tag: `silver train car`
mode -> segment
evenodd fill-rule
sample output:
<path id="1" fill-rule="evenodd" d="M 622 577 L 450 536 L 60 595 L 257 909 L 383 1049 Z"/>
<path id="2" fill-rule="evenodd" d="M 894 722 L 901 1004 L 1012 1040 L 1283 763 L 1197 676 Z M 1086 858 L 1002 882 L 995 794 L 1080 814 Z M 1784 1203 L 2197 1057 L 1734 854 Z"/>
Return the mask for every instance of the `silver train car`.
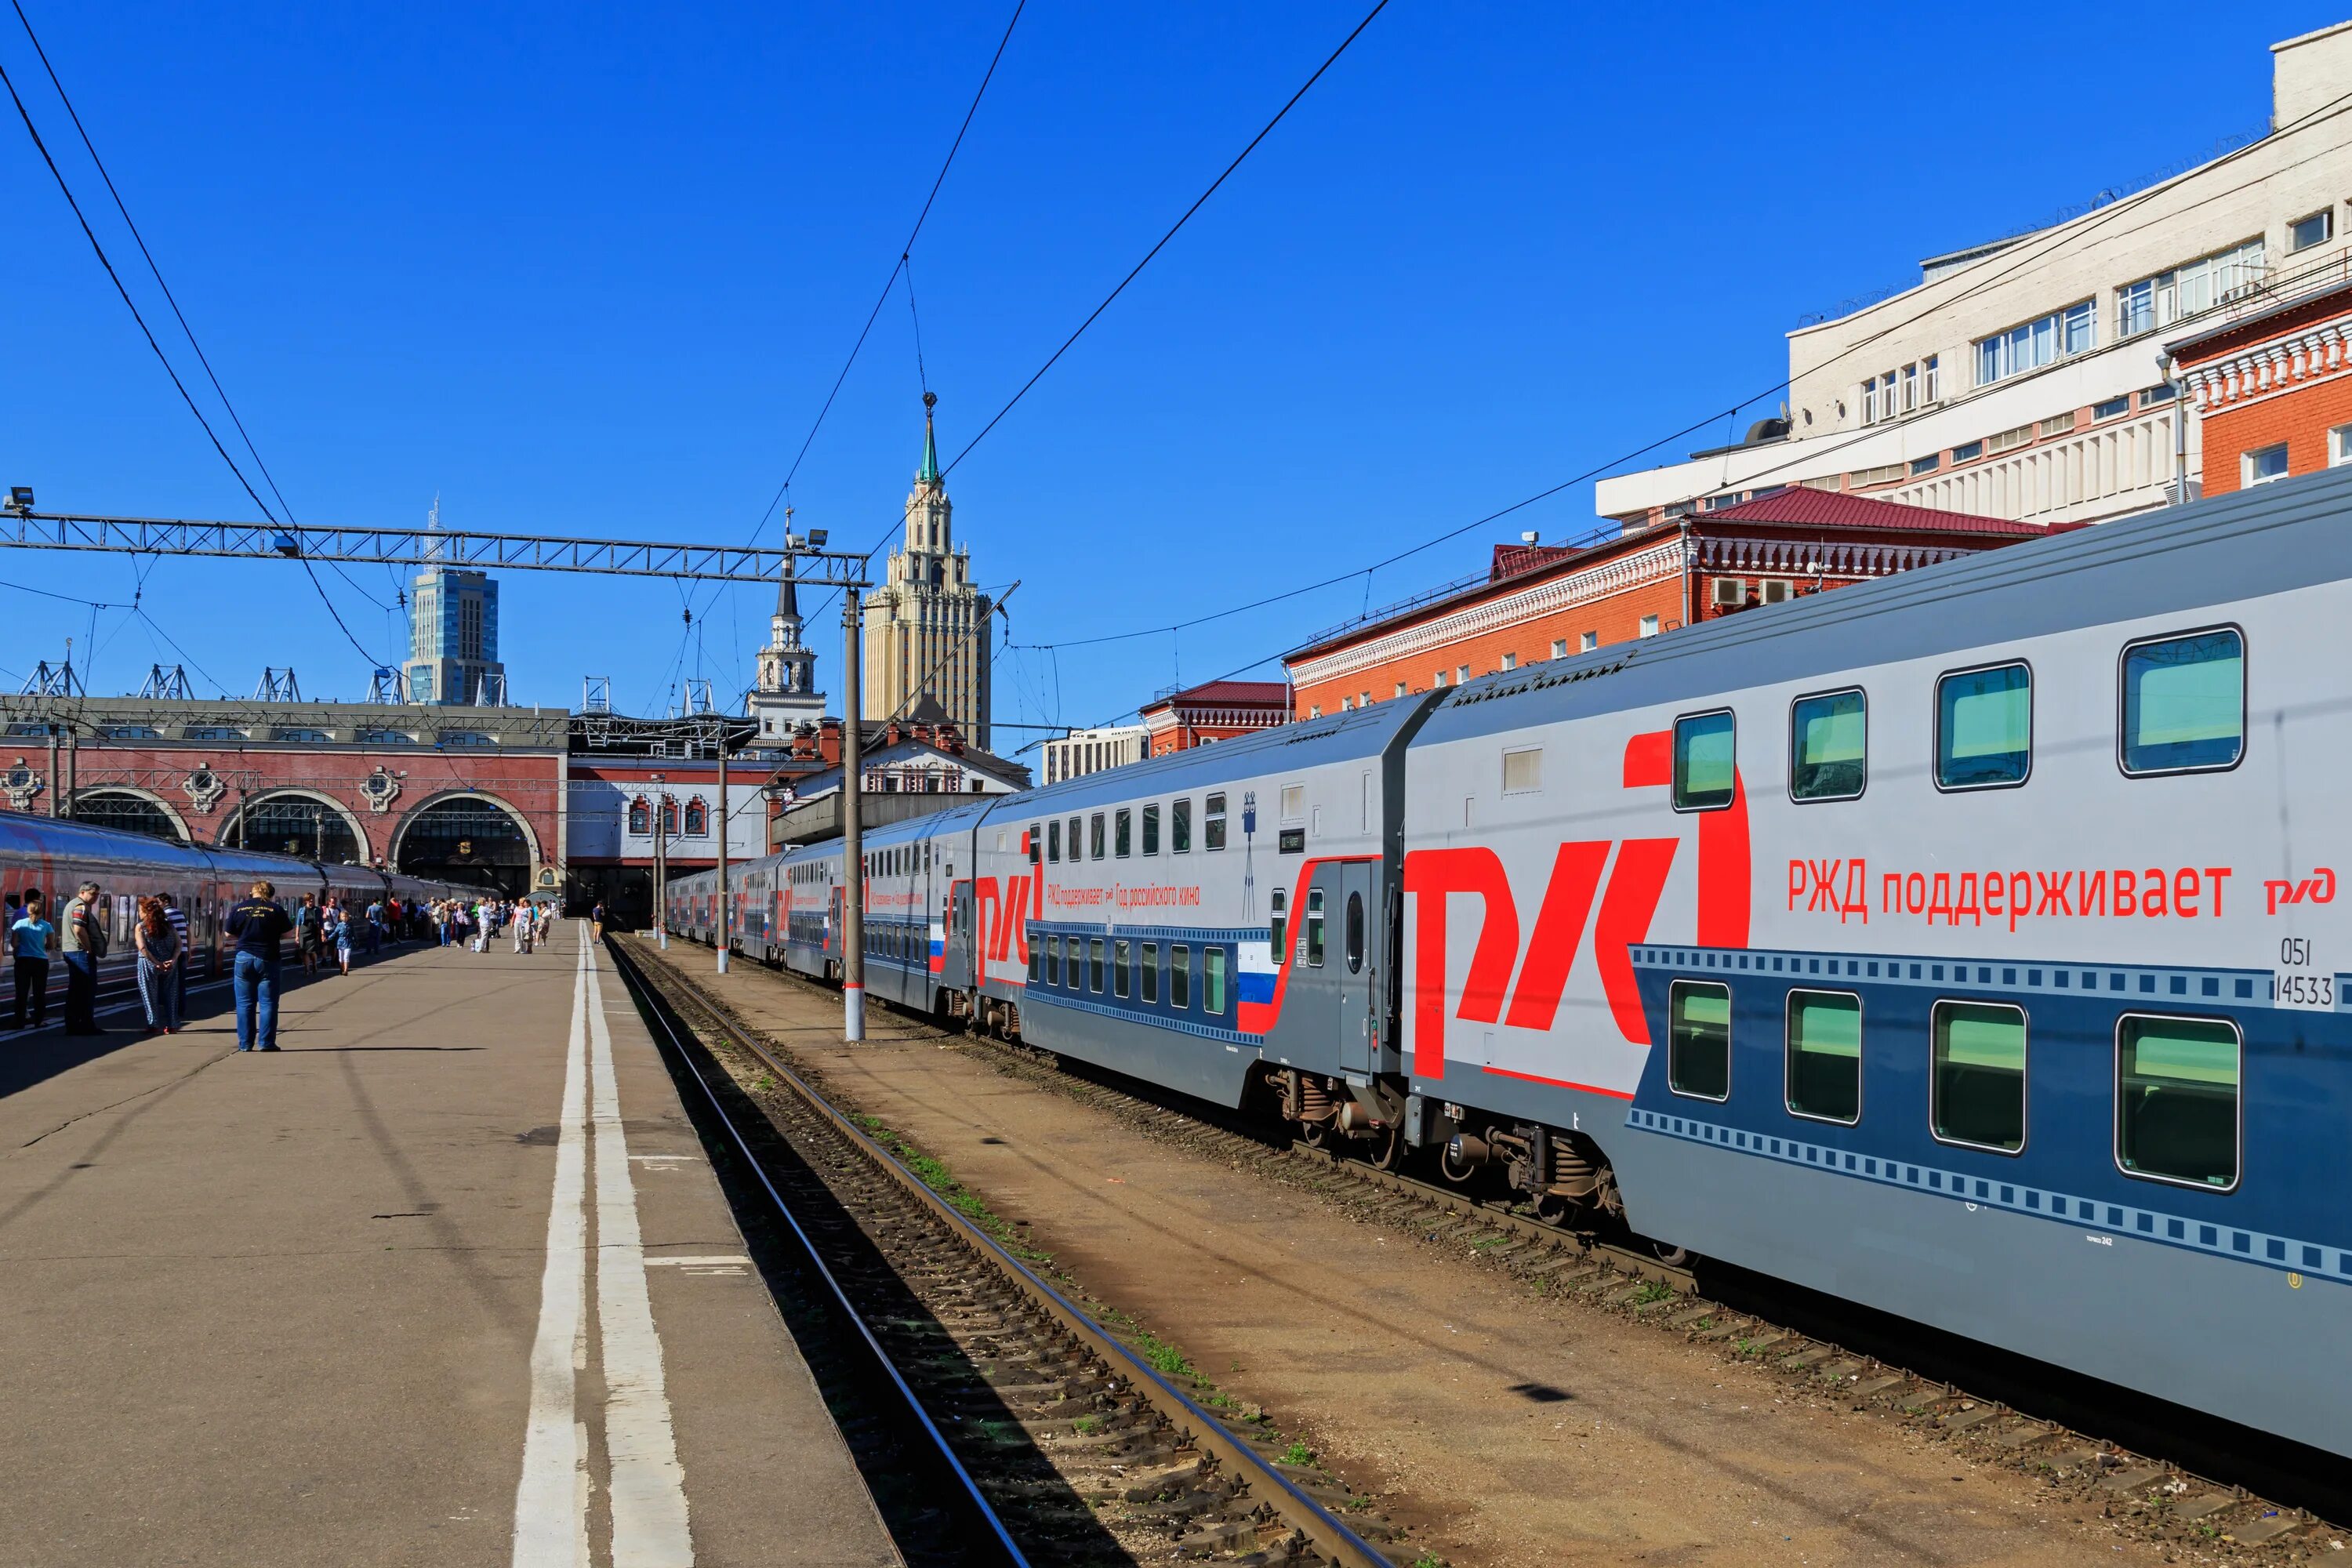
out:
<path id="1" fill-rule="evenodd" d="M 897 825 L 867 838 L 867 984 L 877 994 L 1230 1106 L 1254 1103 L 1381 1163 L 1422 1157 L 1455 1180 L 1502 1181 L 1564 1224 L 1612 1226 L 2347 1457 L 2352 1407 L 2291 1348 L 2351 1342 L 2352 908 L 2332 779 L 2352 762 L 2352 468 L 2000 551 Z M 807 974 L 839 976 L 842 867 L 838 845 L 760 859 L 730 873 L 736 945 Z M 710 940 L 716 893 L 707 874 L 671 889 L 671 923 Z"/>
<path id="2" fill-rule="evenodd" d="M 169 892 L 189 917 L 191 988 L 218 981 L 226 974 L 228 944 L 221 927 L 222 915 L 257 879 L 268 879 L 289 908 L 305 892 L 340 896 L 361 906 L 389 894 L 407 902 L 457 896 L 468 889 L 358 866 L 330 865 L 274 854 L 209 847 L 193 847 L 152 837 L 18 812 L 0 811 L 0 892 L 22 895 L 38 889 L 53 925 L 83 881 L 100 882 L 110 925 L 110 952 L 100 963 L 98 1004 L 101 1011 L 137 996 L 133 928 L 138 897 Z M 48 979 L 50 1022 L 60 1018 L 66 975 L 53 942 Z M 13 1009 L 13 991 L 0 984 L 0 1009 Z M 0 1010 L 0 1029 L 11 1016 Z"/>

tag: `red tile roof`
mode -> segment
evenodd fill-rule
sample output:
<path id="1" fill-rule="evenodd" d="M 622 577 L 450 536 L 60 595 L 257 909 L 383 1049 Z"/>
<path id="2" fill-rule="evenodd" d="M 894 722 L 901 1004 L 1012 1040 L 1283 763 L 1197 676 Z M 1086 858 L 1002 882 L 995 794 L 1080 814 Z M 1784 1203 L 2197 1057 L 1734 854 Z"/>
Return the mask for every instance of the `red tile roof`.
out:
<path id="1" fill-rule="evenodd" d="M 1798 486 L 1773 492 L 1731 507 L 1691 515 L 1688 521 L 1696 526 L 1728 521 L 1842 529 L 1893 530 L 2001 534 L 2021 537 L 2041 536 L 2052 531 L 2042 525 L 1956 512 Z"/>
<path id="2" fill-rule="evenodd" d="M 1287 682 L 1215 680 L 1164 696 L 1146 705 L 1147 709 L 1169 705 L 1202 706 L 1205 705 L 1234 706 L 1257 705 L 1287 709 L 1291 697 Z"/>

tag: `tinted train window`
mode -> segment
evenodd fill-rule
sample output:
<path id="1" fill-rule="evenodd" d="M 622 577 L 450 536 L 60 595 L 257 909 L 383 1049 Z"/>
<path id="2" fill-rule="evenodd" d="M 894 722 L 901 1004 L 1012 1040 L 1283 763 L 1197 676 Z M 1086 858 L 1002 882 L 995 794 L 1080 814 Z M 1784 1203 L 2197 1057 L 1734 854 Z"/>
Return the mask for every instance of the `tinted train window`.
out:
<path id="1" fill-rule="evenodd" d="M 1160 806 L 1156 804 L 1148 804 L 1141 808 L 1141 854 L 1147 857 L 1157 856 L 1160 852 Z"/>
<path id="2" fill-rule="evenodd" d="M 1061 858 L 1061 822 L 1057 819 L 1047 825 L 1047 858 L 1050 862 L 1058 863 Z"/>
<path id="3" fill-rule="evenodd" d="M 1190 851 L 1192 833 L 1192 801 L 1188 798 L 1180 798 L 1173 801 L 1171 807 L 1171 853 L 1182 854 Z"/>
<path id="4" fill-rule="evenodd" d="M 1159 945 L 1155 942 L 1144 942 L 1141 951 L 1141 988 L 1140 1000 L 1147 1004 L 1156 1004 L 1159 999 L 1160 959 Z"/>
<path id="5" fill-rule="evenodd" d="M 2031 768 L 2032 722 L 2031 671 L 2025 664 L 2020 663 L 1945 675 L 1937 680 L 1937 784 L 1946 790 L 2013 786 L 2025 782 Z"/>
<path id="6" fill-rule="evenodd" d="M 1105 973 L 1106 943 L 1104 939 L 1097 938 L 1088 941 L 1088 972 L 1087 989 L 1098 994 L 1105 990 Z"/>
<path id="7" fill-rule="evenodd" d="M 1305 961 L 1309 967 L 1323 967 L 1325 952 L 1325 931 L 1324 893 L 1320 889 L 1309 891 L 1306 915 Z"/>
<path id="8" fill-rule="evenodd" d="M 1212 851 L 1223 849 L 1226 839 L 1226 796 L 1223 794 L 1211 794 L 1205 797 L 1203 814 L 1203 848 Z"/>
<path id="9" fill-rule="evenodd" d="M 1043 847 L 1040 825 L 1032 823 L 1025 837 L 1028 860 L 1033 866 L 1040 861 Z"/>
<path id="10" fill-rule="evenodd" d="M 1125 858 L 1131 855 L 1131 811 L 1123 807 L 1115 813 L 1113 850 L 1116 858 Z"/>
<path id="11" fill-rule="evenodd" d="M 1060 981 L 1060 941 L 1057 935 L 1048 935 L 1044 940 L 1044 980 L 1047 985 L 1058 985 Z"/>
<path id="12" fill-rule="evenodd" d="M 1067 819 L 1067 858 L 1074 863 L 1081 861 L 1084 855 L 1082 833 L 1082 817 L 1073 816 Z"/>
<path id="13" fill-rule="evenodd" d="M 1269 937 L 1273 959 L 1278 966 L 1286 956 L 1287 927 L 1287 898 L 1286 890 L 1278 889 L 1272 891 L 1270 903 Z"/>
<path id="14" fill-rule="evenodd" d="M 1094 813 L 1090 819 L 1089 858 L 1097 860 L 1105 857 L 1105 816 L 1101 813 Z"/>
<path id="15" fill-rule="evenodd" d="M 2240 1040 L 2234 1026 L 2222 1021 L 2133 1016 L 2118 1025 L 2116 1161 L 2127 1173 L 2224 1190 L 2236 1186 L 2240 1170 Z"/>
<path id="16" fill-rule="evenodd" d="M 1800 801 L 1850 799 L 1863 795 L 1866 773 L 1866 698 L 1857 689 L 1801 698 L 1791 707 L 1790 795 Z"/>
<path id="17" fill-rule="evenodd" d="M 1787 1106 L 1798 1116 L 1851 1124 L 1859 1120 L 1861 1002 L 1848 994 L 1791 990 L 1787 1004 Z"/>
<path id="18" fill-rule="evenodd" d="M 1939 1140 L 2008 1152 L 2021 1151 L 2025 1136 L 2027 1018 L 2023 1011 L 2014 1006 L 1940 1001 L 1933 1008 L 1931 1112 L 1934 1133 Z"/>
<path id="19" fill-rule="evenodd" d="M 1728 1032 L 1731 1001 L 1727 985 L 1677 981 L 1670 988 L 1669 1029 L 1669 1086 L 1674 1092 L 1719 1101 L 1727 1098 L 1729 1058 Z"/>
<path id="20" fill-rule="evenodd" d="M 1365 925 L 1363 901 L 1360 893 L 1350 892 L 1346 906 L 1344 928 L 1345 952 L 1348 970 L 1351 974 L 1360 973 L 1365 954 Z"/>
<path id="21" fill-rule="evenodd" d="M 1733 715 L 1727 710 L 1679 719 L 1675 723 L 1673 748 L 1673 805 L 1677 811 L 1717 810 L 1731 805 L 1735 789 L 1736 733 Z"/>
<path id="22" fill-rule="evenodd" d="M 1130 942 L 1124 940 L 1114 942 L 1112 962 L 1112 989 L 1115 995 L 1121 998 L 1129 997 L 1130 991 Z"/>
<path id="23" fill-rule="evenodd" d="M 2242 756 L 2244 737 L 2244 667 L 2242 637 L 2231 628 L 2133 644 L 2125 650 L 2122 672 L 2122 766 L 2132 774 L 2230 768 Z"/>
<path id="24" fill-rule="evenodd" d="M 1170 952 L 1170 1005 L 1176 1011 L 1189 1011 L 1191 994 L 1190 948 L 1182 944 L 1173 944 Z"/>
<path id="25" fill-rule="evenodd" d="M 1221 945 L 1203 948 L 1203 1011 L 1213 1015 L 1223 1015 L 1225 1010 L 1228 950 Z"/>
<path id="26" fill-rule="evenodd" d="M 1032 933 L 1028 944 L 1028 961 L 1027 978 L 1032 984 L 1041 980 L 1044 964 L 1042 941 Z"/>

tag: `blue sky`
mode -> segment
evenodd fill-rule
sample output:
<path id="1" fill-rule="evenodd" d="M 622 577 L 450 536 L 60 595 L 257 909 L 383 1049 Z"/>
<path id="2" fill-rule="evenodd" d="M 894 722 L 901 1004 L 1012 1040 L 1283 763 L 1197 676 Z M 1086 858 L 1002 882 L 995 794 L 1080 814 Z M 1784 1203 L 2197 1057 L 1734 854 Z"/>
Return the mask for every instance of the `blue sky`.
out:
<path id="1" fill-rule="evenodd" d="M 1915 278 L 1916 258 L 2038 221 L 2264 123 L 2273 41 L 2342 18 L 2326 5 L 2140 6 L 2132 40 L 2068 41 L 2041 6 L 1548 7 L 1399 0 L 948 484 L 980 579 L 1019 587 L 997 676 L 1000 722 L 1110 721 L 1167 684 L 1220 676 L 1360 610 L 1478 568 L 1494 541 L 1590 529 L 1590 485 L 1376 574 L 1179 635 L 1049 648 L 1182 620 L 1382 558 L 1723 409 L 1786 374 L 1782 336 L 1801 314 Z M 450 527 L 719 542 L 750 539 L 883 280 L 1001 32 L 1011 5 L 696 7 L 26 4 L 54 62 L 296 516 L 307 521 L 416 525 L 437 492 Z M 1362 15 L 1361 3 L 1114 7 L 1033 0 L 913 254 L 913 279 L 944 453 L 957 452 Z M 256 514 L 141 340 L 18 124 L 0 122 L 0 311 L 11 374 L 0 384 L 0 483 L 31 483 L 47 510 L 243 519 Z M 289 564 L 10 554 L 0 564 L 0 676 L 13 684 L 72 636 L 94 693 L 130 691 L 171 645 L 124 608 L 132 595 L 218 689 L 247 692 L 263 666 L 295 666 L 310 696 L 359 697 L 367 668 Z M 670 582 L 507 574 L 502 649 L 518 700 L 575 705 L 583 674 L 611 675 L 619 706 L 657 713 L 688 675 L 740 692 L 772 595 L 758 589 L 683 592 Z M 894 528 L 919 451 L 921 385 L 904 294 L 892 299 L 793 487 L 798 521 L 862 547 Z M 4 62 L 166 347 L 197 375 L 11 15 L 0 35 Z M 320 575 L 363 645 L 393 651 L 392 574 L 373 566 Z M 825 617 L 819 683 L 839 693 L 839 630 Z M 1666 449 L 1710 446 L 1768 405 Z M 107 602 L 102 612 L 15 590 L 25 586 Z M 2185 91 L 2174 47 L 2191 39 L 2199 69 Z"/>

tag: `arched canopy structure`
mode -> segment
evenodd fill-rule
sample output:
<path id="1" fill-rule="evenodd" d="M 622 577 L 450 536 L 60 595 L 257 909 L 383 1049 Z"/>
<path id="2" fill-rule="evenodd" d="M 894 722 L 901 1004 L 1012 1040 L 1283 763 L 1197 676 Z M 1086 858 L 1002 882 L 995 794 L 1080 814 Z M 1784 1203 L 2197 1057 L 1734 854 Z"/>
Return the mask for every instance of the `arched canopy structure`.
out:
<path id="1" fill-rule="evenodd" d="M 533 869 L 541 860 L 538 841 L 523 812 L 493 795 L 469 791 L 451 791 L 429 798 L 406 815 L 394 834 L 391 857 L 395 868 L 409 874 L 462 883 L 494 885 L 510 896 L 521 897 L 531 889 Z"/>
<path id="2" fill-rule="evenodd" d="M 145 834 L 169 841 L 186 843 L 190 839 L 184 822 L 168 802 L 148 791 L 127 785 L 101 785 L 84 790 L 74 796 L 70 815 L 79 821 L 125 831 Z"/>
<path id="3" fill-rule="evenodd" d="M 224 846 L 295 856 L 332 864 L 365 864 L 371 857 L 364 828 L 349 808 L 327 794 L 309 790 L 279 789 L 252 795 L 226 817 L 217 841 Z"/>

